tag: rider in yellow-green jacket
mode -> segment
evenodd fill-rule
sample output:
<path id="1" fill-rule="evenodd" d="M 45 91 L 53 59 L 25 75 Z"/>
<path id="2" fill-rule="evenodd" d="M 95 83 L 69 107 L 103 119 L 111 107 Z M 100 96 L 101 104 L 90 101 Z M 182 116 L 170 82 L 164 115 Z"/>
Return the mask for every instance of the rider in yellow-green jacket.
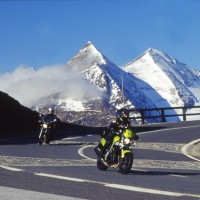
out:
<path id="1" fill-rule="evenodd" d="M 96 152 L 98 152 L 99 156 L 101 156 L 105 155 L 106 151 L 112 143 L 114 136 L 117 132 L 117 134 L 121 134 L 128 128 L 130 128 L 129 111 L 126 109 L 122 109 L 118 111 L 117 114 L 118 115 L 116 121 L 111 122 L 108 128 L 102 132 L 101 137 L 105 139 L 106 142 L 103 146 L 101 142 L 100 141 L 95 151 Z M 134 138 L 135 140 L 139 139 L 139 138 L 135 133 Z"/>

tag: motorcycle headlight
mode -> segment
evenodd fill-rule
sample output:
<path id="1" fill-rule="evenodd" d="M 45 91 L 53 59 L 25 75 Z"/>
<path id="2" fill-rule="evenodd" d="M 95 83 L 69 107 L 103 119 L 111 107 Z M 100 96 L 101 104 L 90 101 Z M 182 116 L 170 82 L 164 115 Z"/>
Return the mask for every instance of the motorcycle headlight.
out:
<path id="1" fill-rule="evenodd" d="M 47 124 L 43 124 L 43 128 L 47 128 L 49 126 Z"/>
<path id="2" fill-rule="evenodd" d="M 124 141 L 125 146 L 126 145 L 130 144 L 131 140 L 129 138 L 125 138 Z"/>

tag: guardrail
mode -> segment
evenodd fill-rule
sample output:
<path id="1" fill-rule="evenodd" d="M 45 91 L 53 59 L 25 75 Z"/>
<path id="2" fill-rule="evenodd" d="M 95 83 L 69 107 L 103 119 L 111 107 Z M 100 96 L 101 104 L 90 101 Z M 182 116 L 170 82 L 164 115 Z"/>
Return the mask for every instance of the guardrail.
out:
<path id="1" fill-rule="evenodd" d="M 183 121 L 186 121 L 188 116 L 200 115 L 200 113 L 196 112 L 198 113 L 192 113 L 192 110 L 200 108 L 200 106 L 195 106 L 191 107 L 171 107 L 155 108 L 137 109 L 129 109 L 130 113 L 132 112 L 134 113 L 138 113 L 140 114 L 134 117 L 130 117 L 130 119 L 140 119 L 142 123 L 143 124 L 144 124 L 146 119 L 154 118 L 159 119 L 163 122 L 167 122 L 166 118 L 171 117 L 178 117 L 182 116 Z M 176 110 L 181 110 L 180 112 L 176 112 Z M 167 112 L 165 111 L 171 111 L 172 113 Z M 152 113 L 154 113 L 154 115 L 149 115 Z M 155 116 L 155 110 L 157 114 Z M 190 111 L 188 114 L 187 111 Z M 198 111 L 200 112 L 200 110 Z"/>

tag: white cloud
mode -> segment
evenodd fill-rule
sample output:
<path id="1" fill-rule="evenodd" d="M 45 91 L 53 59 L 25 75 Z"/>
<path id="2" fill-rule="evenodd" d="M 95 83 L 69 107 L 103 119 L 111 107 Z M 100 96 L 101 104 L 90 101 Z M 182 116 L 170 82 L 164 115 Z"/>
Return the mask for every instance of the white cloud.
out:
<path id="1" fill-rule="evenodd" d="M 92 85 L 83 80 L 80 74 L 75 73 L 67 70 L 65 65 L 54 65 L 52 66 L 46 66 L 34 71 L 30 68 L 23 66 L 19 66 L 17 69 L 10 73 L 6 73 L 0 76 L 0 90 L 7 93 L 14 98 L 24 105 L 30 107 L 34 105 L 42 98 L 50 96 L 56 94 L 60 94 L 64 98 L 75 98 L 81 100 L 86 95 L 91 97 L 100 96 L 100 92 Z"/>

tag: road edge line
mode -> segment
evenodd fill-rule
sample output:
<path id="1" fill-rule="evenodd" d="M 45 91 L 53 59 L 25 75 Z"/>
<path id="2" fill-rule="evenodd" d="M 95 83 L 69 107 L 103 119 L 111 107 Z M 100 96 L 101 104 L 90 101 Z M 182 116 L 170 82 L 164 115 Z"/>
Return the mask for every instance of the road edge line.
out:
<path id="1" fill-rule="evenodd" d="M 200 140 L 200 139 L 198 139 L 193 141 L 192 141 L 189 143 L 185 145 L 181 148 L 182 153 L 186 156 L 192 159 L 200 162 L 200 159 L 194 157 L 188 154 L 187 151 L 188 147 L 194 144 L 195 143 L 199 142 Z"/>

